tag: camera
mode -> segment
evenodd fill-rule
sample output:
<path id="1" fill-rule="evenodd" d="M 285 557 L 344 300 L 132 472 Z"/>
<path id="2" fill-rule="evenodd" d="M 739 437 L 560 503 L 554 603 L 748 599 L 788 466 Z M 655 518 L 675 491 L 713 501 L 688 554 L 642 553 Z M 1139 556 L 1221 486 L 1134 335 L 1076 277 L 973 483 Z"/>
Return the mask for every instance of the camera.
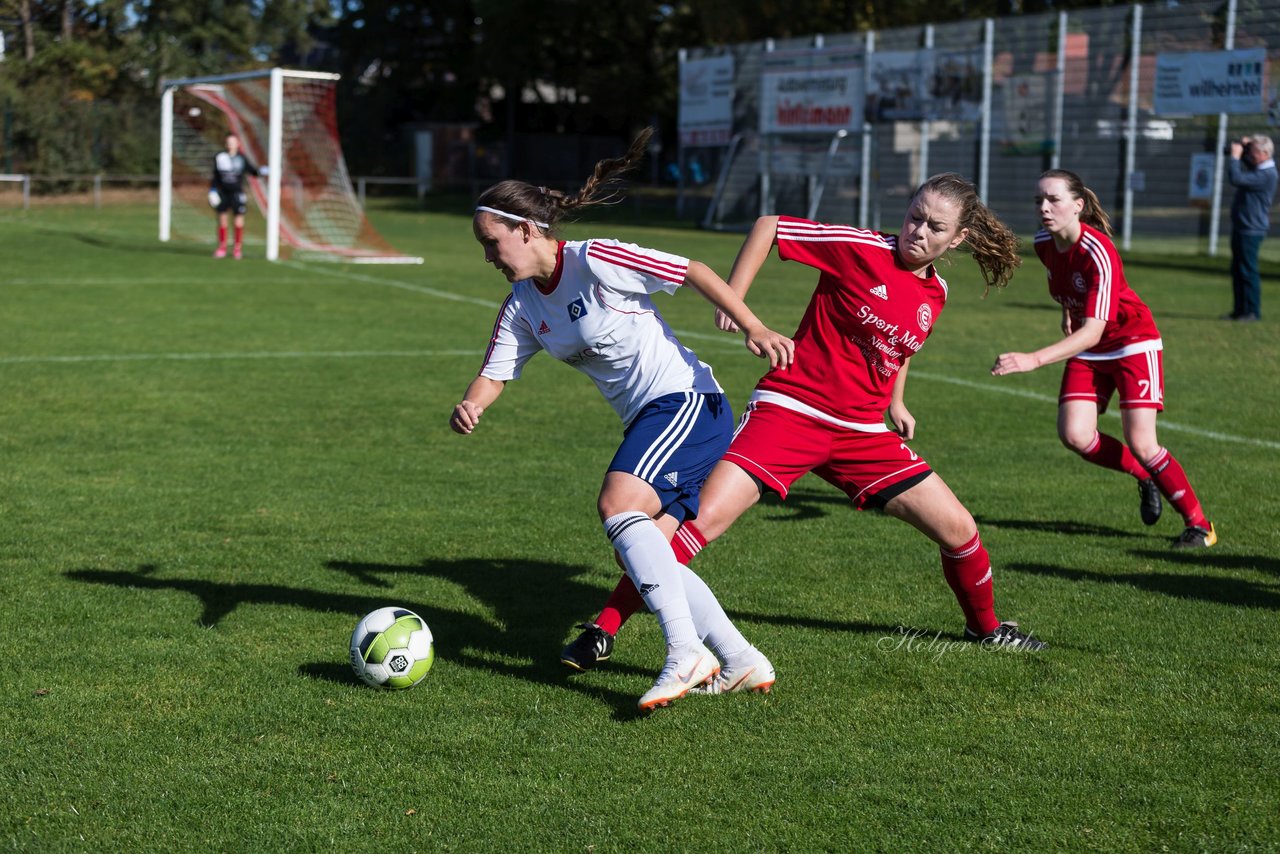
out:
<path id="1" fill-rule="evenodd" d="M 1243 149 L 1248 149 L 1252 144 L 1249 139 L 1239 139 L 1227 143 L 1227 144 L 1223 149 L 1223 154 L 1226 156 L 1231 156 L 1232 150 L 1232 145 L 1238 144 L 1242 146 Z"/>

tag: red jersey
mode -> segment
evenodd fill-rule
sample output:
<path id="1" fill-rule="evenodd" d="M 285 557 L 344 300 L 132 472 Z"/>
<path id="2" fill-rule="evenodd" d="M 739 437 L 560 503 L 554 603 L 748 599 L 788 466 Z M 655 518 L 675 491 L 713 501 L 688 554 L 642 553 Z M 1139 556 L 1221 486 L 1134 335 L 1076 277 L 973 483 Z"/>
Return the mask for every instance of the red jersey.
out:
<path id="1" fill-rule="evenodd" d="M 1057 251 L 1051 234 L 1042 229 L 1035 237 L 1035 251 L 1046 268 L 1050 296 L 1069 311 L 1073 329 L 1079 329 L 1086 318 L 1096 318 L 1106 322 L 1102 337 L 1095 347 L 1078 355 L 1082 359 L 1114 359 L 1137 353 L 1161 349 L 1160 335 L 1149 309 L 1126 282 L 1120 257 L 1112 241 L 1101 231 L 1082 223 L 1080 239 L 1065 252 Z"/>
<path id="2" fill-rule="evenodd" d="M 821 271 L 818 284 L 795 335 L 795 362 L 786 370 L 773 369 L 757 384 L 757 400 L 766 391 L 816 409 L 818 417 L 857 424 L 883 426 L 893 387 L 904 360 L 922 347 L 946 301 L 947 285 L 931 266 L 923 279 L 902 267 L 896 249 L 896 236 L 839 225 L 827 225 L 789 217 L 780 217 L 776 239 L 781 259 L 801 262 Z"/>

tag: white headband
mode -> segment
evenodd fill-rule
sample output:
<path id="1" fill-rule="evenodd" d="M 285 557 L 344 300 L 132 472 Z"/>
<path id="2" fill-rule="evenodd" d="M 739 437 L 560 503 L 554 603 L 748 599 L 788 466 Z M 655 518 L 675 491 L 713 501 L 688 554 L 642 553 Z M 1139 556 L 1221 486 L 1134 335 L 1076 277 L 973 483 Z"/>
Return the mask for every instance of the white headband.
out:
<path id="1" fill-rule="evenodd" d="M 550 225 L 546 223 L 536 221 L 531 219 L 506 212 L 495 208 L 484 206 L 479 206 L 475 208 L 475 212 L 486 212 L 512 221 L 521 222 L 528 222 L 542 229 L 549 229 Z"/>

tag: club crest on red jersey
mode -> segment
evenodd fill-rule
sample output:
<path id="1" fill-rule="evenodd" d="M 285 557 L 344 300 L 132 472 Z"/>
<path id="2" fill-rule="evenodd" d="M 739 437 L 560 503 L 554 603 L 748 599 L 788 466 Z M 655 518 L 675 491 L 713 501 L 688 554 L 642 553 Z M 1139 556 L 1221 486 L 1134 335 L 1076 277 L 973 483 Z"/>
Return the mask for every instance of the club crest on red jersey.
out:
<path id="1" fill-rule="evenodd" d="M 1085 292 L 1087 288 L 1083 275 L 1079 272 L 1073 272 L 1072 277 L 1072 285 L 1077 292 Z"/>
<path id="2" fill-rule="evenodd" d="M 918 309 L 917 314 L 917 321 L 921 331 L 928 332 L 932 324 L 932 311 L 930 306 L 926 303 L 922 303 Z"/>

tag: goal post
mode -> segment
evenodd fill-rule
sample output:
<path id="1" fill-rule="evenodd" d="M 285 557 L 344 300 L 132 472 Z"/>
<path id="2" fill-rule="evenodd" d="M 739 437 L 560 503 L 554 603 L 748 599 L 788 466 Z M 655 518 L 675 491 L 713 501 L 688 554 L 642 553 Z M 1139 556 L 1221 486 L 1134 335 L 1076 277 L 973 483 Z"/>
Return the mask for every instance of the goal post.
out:
<path id="1" fill-rule="evenodd" d="M 231 74 L 166 80 L 161 83 L 161 115 L 159 240 L 168 242 L 176 235 L 207 239 L 214 234 L 206 198 L 213 161 L 229 132 L 239 136 L 243 151 L 256 165 L 268 167 L 264 178 L 247 174 L 245 192 L 265 221 L 265 256 L 272 261 L 287 256 L 361 263 L 422 263 L 422 258 L 399 253 L 371 226 L 353 189 L 338 137 L 336 111 L 336 74 L 275 68 Z"/>

